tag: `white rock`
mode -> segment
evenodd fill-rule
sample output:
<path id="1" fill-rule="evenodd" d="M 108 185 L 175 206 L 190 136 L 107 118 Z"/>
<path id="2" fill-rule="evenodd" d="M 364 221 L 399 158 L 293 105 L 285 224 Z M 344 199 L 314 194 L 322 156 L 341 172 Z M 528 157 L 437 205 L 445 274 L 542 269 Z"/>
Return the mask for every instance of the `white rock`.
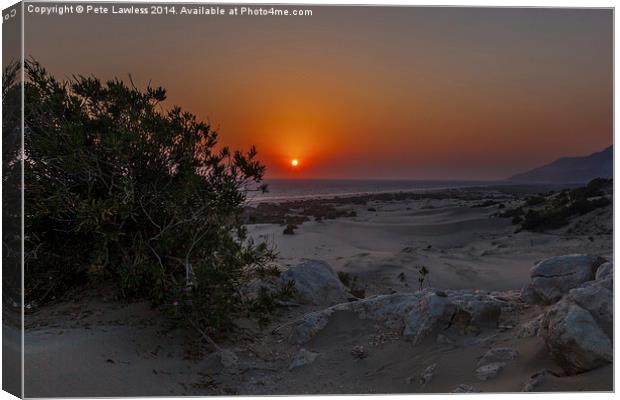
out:
<path id="1" fill-rule="evenodd" d="M 507 362 L 515 360 L 519 355 L 518 351 L 507 347 L 497 347 L 489 350 L 484 354 L 478 362 L 478 366 L 486 365 L 497 362 Z"/>
<path id="2" fill-rule="evenodd" d="M 477 378 L 484 381 L 495 377 L 499 374 L 506 364 L 503 362 L 496 362 L 484 365 L 476 369 L 476 374 Z"/>
<path id="3" fill-rule="evenodd" d="M 432 364 L 425 368 L 425 370 L 421 373 L 420 378 L 420 384 L 423 386 L 427 384 L 433 379 L 435 371 L 437 364 Z"/>
<path id="4" fill-rule="evenodd" d="M 582 255 L 576 254 L 549 258 L 540 262 L 533 267 L 531 271 L 531 288 L 538 298 L 545 304 L 551 304 L 557 301 L 566 293 L 571 289 L 581 286 L 581 284 L 594 279 L 596 269 L 606 261 L 599 256 Z"/>
<path id="5" fill-rule="evenodd" d="M 555 376 L 553 372 L 545 369 L 537 372 L 531 376 L 529 380 L 523 385 L 522 392 L 535 392 L 548 376 L 552 375 Z"/>
<path id="6" fill-rule="evenodd" d="M 327 306 L 347 301 L 348 296 L 346 289 L 330 265 L 322 261 L 312 260 L 308 260 L 289 269 L 281 274 L 280 278 L 282 283 L 293 281 L 297 292 L 297 296 L 301 302 L 307 304 Z"/>
<path id="7" fill-rule="evenodd" d="M 586 310 L 592 315 L 606 335 L 611 337 L 613 333 L 613 311 L 614 306 L 613 297 L 613 292 L 599 283 L 602 281 L 595 281 L 595 283 L 574 289 L 569 292 L 568 297 L 574 303 Z"/>
<path id="8" fill-rule="evenodd" d="M 477 393 L 481 392 L 480 390 L 472 386 L 465 384 L 459 384 L 456 388 L 452 390 L 452 393 Z"/>
<path id="9" fill-rule="evenodd" d="M 541 334 L 551 354 L 566 373 L 570 375 L 588 371 L 598 367 L 613 362 L 613 349 L 611 340 L 601 329 L 592 315 L 585 309 L 565 298 L 556 304 L 547 311 L 541 329 Z"/>
<path id="10" fill-rule="evenodd" d="M 451 302 L 449 298 L 440 296 L 434 293 L 428 293 L 419 300 L 415 306 L 409 313 L 405 320 L 405 327 L 402 336 L 411 338 L 414 344 L 420 342 L 432 332 L 438 329 L 447 327 L 456 311 L 456 305 Z"/>

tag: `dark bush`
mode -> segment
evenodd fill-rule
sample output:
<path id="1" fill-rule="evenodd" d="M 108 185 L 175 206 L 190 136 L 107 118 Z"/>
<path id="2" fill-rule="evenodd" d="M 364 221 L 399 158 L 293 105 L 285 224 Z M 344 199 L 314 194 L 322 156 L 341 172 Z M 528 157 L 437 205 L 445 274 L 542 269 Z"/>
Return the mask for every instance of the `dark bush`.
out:
<path id="1" fill-rule="evenodd" d="M 172 314 L 214 333 L 230 327 L 232 319 L 247 308 L 240 294 L 240 285 L 256 273 L 256 268 L 272 260 L 273 254 L 264 244 L 255 245 L 247 237 L 241 218 L 247 191 L 262 189 L 263 166 L 257 161 L 254 147 L 245 153 L 217 146 L 217 134 L 209 126 L 176 106 L 165 111 L 161 104 L 166 98 L 165 89 L 149 87 L 142 90 L 116 79 L 105 82 L 93 77 L 76 77 L 67 82 L 58 82 L 35 61 L 25 63 L 27 81 L 25 85 L 25 166 L 26 296 L 29 301 L 44 302 L 79 284 L 99 279 L 113 279 L 124 296 L 146 297 L 170 310 Z"/>
<path id="2" fill-rule="evenodd" d="M 547 199 L 543 196 L 537 195 L 538 196 L 533 196 L 528 198 L 526 201 L 526 205 L 529 206 L 534 206 L 539 205 L 545 202 L 546 200 Z"/>
<path id="3" fill-rule="evenodd" d="M 523 229 L 535 231 L 544 231 L 544 230 L 560 228 L 568 223 L 569 214 L 566 209 L 547 209 L 541 211 L 533 210 L 529 210 L 525 215 L 521 224 Z"/>

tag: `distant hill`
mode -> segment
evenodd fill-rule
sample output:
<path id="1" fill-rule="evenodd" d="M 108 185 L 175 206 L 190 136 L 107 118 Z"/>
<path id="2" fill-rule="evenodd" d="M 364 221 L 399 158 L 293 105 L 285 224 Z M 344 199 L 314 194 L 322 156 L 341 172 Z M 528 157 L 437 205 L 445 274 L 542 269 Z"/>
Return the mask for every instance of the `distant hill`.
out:
<path id="1" fill-rule="evenodd" d="M 587 156 L 575 157 L 563 157 L 549 164 L 513 176 L 507 179 L 516 182 L 539 183 L 582 183 L 598 177 L 607 178 L 613 178 L 613 145 L 599 152 L 594 153 Z"/>

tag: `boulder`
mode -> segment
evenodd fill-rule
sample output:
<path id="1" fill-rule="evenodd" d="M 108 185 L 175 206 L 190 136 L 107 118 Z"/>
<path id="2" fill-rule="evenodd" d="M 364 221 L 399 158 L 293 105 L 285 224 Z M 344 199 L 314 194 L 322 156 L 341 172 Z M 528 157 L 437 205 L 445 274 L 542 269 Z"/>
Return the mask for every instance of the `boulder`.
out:
<path id="1" fill-rule="evenodd" d="M 322 261 L 308 260 L 289 269 L 281 274 L 280 278 L 283 284 L 289 281 L 294 281 L 298 299 L 303 303 L 307 304 L 323 306 L 327 306 L 347 301 L 348 296 L 346 289 L 339 279 L 337 275 L 330 265 Z"/>
<path id="2" fill-rule="evenodd" d="M 298 352 L 294 357 L 289 367 L 289 371 L 311 363 L 314 362 L 319 355 L 319 353 L 312 352 L 302 348 Z"/>
<path id="3" fill-rule="evenodd" d="M 613 310 L 614 306 L 613 299 L 613 292 L 601 284 L 599 280 L 593 283 L 571 290 L 568 295 L 569 300 L 588 311 L 596 321 L 606 335 L 611 338 L 613 333 Z"/>
<path id="4" fill-rule="evenodd" d="M 613 262 L 606 262 L 601 265 L 600 265 L 596 271 L 595 278 L 597 280 L 601 280 L 605 279 L 609 277 L 613 277 Z"/>
<path id="5" fill-rule="evenodd" d="M 584 283 L 594 279 L 597 268 L 606 261 L 602 258 L 597 256 L 583 255 L 576 254 L 549 258 L 540 262 L 533 267 L 531 271 L 531 290 L 544 304 L 551 304 L 557 302 L 561 297 L 571 289 L 578 287 Z"/>
<path id="6" fill-rule="evenodd" d="M 480 366 L 498 362 L 507 362 L 515 360 L 519 355 L 518 351 L 507 347 L 499 347 L 488 350 L 480 359 L 477 365 Z"/>
<path id="7" fill-rule="evenodd" d="M 545 315 L 541 328 L 541 334 L 550 353 L 567 374 L 572 375 L 588 371 L 612 362 L 613 358 L 613 349 L 611 340 L 599 326 L 594 317 L 585 309 L 566 298 L 564 298 L 549 309 Z"/>

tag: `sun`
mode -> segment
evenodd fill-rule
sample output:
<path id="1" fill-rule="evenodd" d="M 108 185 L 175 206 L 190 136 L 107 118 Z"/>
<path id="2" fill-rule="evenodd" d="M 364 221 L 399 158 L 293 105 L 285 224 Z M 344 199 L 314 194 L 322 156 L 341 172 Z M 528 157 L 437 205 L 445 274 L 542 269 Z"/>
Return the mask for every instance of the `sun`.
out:
<path id="1" fill-rule="evenodd" d="M 293 167 L 297 167 L 299 165 L 299 161 L 296 159 L 292 159 L 291 162 L 291 166 Z"/>

